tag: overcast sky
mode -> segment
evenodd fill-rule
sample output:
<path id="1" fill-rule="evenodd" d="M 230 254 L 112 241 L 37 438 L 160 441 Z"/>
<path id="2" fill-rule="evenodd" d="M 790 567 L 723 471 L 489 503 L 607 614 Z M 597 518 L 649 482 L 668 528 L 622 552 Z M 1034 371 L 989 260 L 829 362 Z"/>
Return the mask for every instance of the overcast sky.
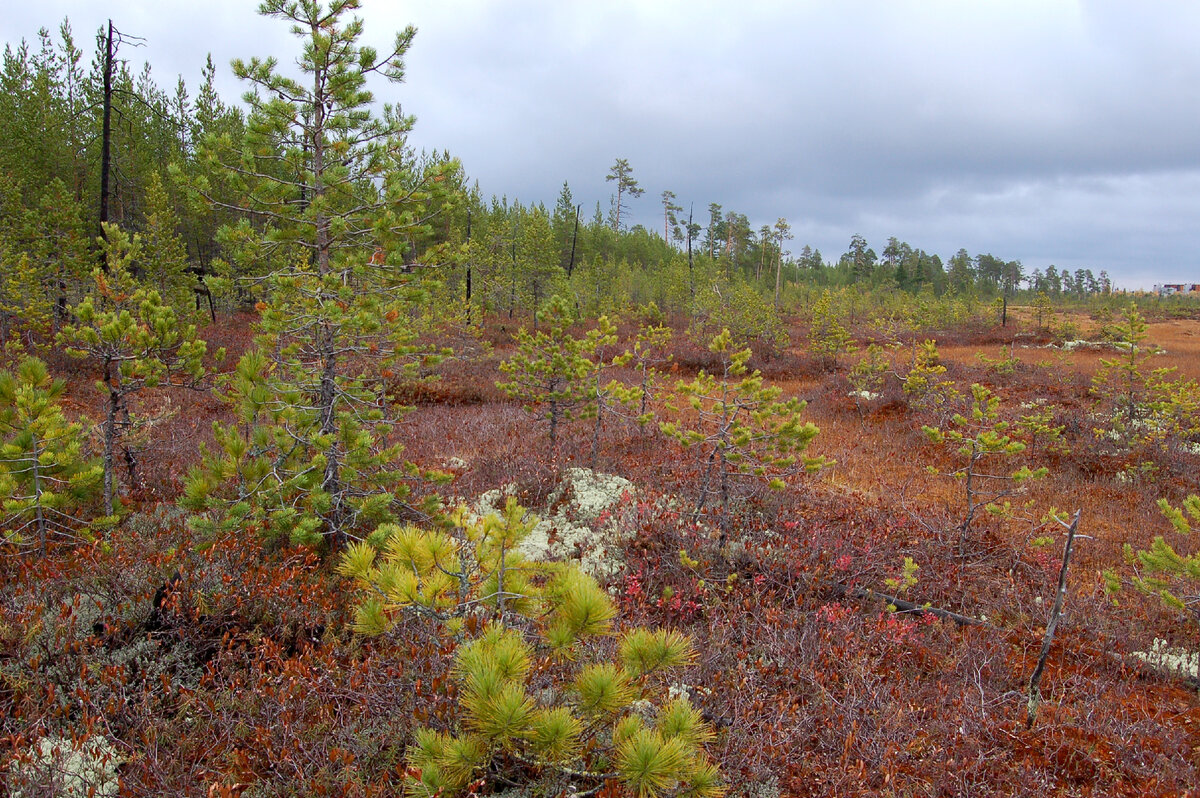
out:
<path id="1" fill-rule="evenodd" d="M 1039 0 L 824 0 L 782 2 L 685 0 L 362 0 L 367 41 L 383 49 L 406 23 L 418 27 L 403 86 L 376 85 L 376 94 L 418 117 L 412 145 L 455 154 L 484 192 L 552 206 L 565 179 L 588 215 L 599 200 L 606 211 L 612 186 L 603 179 L 616 157 L 627 158 L 646 194 L 632 204 L 636 220 L 661 231 L 660 193 L 667 188 L 705 224 L 710 201 L 747 215 L 756 227 L 785 216 L 794 228 L 793 252 L 809 243 L 834 261 L 858 232 L 880 253 L 890 235 L 948 259 L 959 247 L 1022 261 L 1029 270 L 1047 265 L 1108 271 L 1120 286 L 1200 280 L 1200 3 L 1190 0 L 1143 2 Z M 228 101 L 242 93 L 228 66 L 230 58 L 272 54 L 288 65 L 299 51 L 285 24 L 256 16 L 252 0 L 42 1 L 6 9 L 0 20 L 4 42 L 17 42 L 68 18 L 89 56 L 94 32 L 110 14 L 119 29 L 146 38 L 145 47 L 123 51 L 136 65 L 148 58 L 159 84 L 170 90 L 179 74 L 194 88 L 207 53 L 212 52 Z"/>

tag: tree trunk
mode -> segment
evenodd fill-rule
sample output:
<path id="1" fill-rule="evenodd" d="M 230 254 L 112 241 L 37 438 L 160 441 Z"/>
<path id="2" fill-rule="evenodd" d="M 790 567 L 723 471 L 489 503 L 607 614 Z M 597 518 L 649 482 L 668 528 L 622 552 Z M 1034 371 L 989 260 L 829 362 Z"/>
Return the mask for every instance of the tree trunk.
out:
<path id="1" fill-rule="evenodd" d="M 119 393 L 110 386 L 109 398 L 105 422 L 103 426 L 104 446 L 103 462 L 104 474 L 103 500 L 106 514 L 110 516 L 114 514 L 114 481 L 116 432 L 117 416 L 120 399 Z"/>
<path id="2" fill-rule="evenodd" d="M 577 237 L 578 233 L 579 217 L 581 206 L 577 204 L 575 213 L 574 228 L 572 239 L 571 253 L 567 269 L 568 278 L 572 277 L 575 261 Z"/>
<path id="3" fill-rule="evenodd" d="M 517 276 L 517 260 L 516 255 L 515 232 L 514 235 L 514 241 L 511 252 L 512 256 L 512 276 L 510 288 L 510 302 L 508 312 L 508 318 L 512 319 L 514 314 Z M 536 312 L 535 314 L 535 325 L 536 323 Z"/>
<path id="4" fill-rule="evenodd" d="M 1081 508 L 1075 514 L 1068 528 L 1068 533 L 1058 580 L 1055 601 L 1051 611 L 1038 661 L 1029 683 L 1029 696 L 1027 711 L 1026 728 L 1031 728 L 1036 718 L 1037 709 L 1041 699 L 1040 682 L 1053 640 L 1054 633 L 1059 621 L 1066 594 L 1066 577 L 1073 545 L 1081 515 Z"/>
<path id="5" fill-rule="evenodd" d="M 45 556 L 47 548 L 47 525 L 41 499 L 42 493 L 40 467 L 40 455 L 38 439 L 35 432 L 31 437 L 30 449 L 33 456 L 31 467 L 33 480 L 36 520 L 36 525 L 38 532 L 39 547 L 41 555 Z"/>
<path id="6" fill-rule="evenodd" d="M 598 457 L 598 453 L 603 416 L 604 409 L 604 405 L 597 391 L 597 399 L 596 418 L 593 430 L 592 439 L 589 468 L 595 470 Z"/>
<path id="7" fill-rule="evenodd" d="M 338 449 L 337 392 L 336 378 L 337 374 L 337 360 L 332 330 L 326 325 L 320 330 L 320 342 L 323 367 L 320 380 L 318 406 L 319 412 L 320 434 L 332 438 L 327 452 L 325 469 L 321 489 L 330 497 L 331 503 L 325 519 L 332 548 L 339 549 L 345 540 L 345 513 L 343 487 L 340 482 L 340 462 Z"/>
<path id="8" fill-rule="evenodd" d="M 109 220 L 109 191 L 111 160 L 111 127 L 113 52 L 113 24 L 109 19 L 107 33 L 103 80 L 103 119 L 102 126 L 100 192 L 99 203 L 99 221 L 101 229 L 101 237 L 105 237 L 104 226 Z M 109 266 L 102 251 L 100 267 L 106 274 Z"/>
<path id="9" fill-rule="evenodd" d="M 690 296 L 693 306 L 695 301 L 695 281 L 692 242 L 693 206 L 689 206 L 688 234 L 687 239 L 687 250 L 688 260 Z M 711 257 L 711 245 L 710 247 L 710 259 Z"/>
<path id="10" fill-rule="evenodd" d="M 714 448 L 708 459 L 700 488 L 700 497 L 693 515 L 693 522 L 697 521 L 706 502 L 709 492 L 709 487 L 711 480 L 711 475 L 716 461 L 717 449 Z"/>
<path id="11" fill-rule="evenodd" d="M 779 300 L 781 284 L 781 253 L 777 255 L 776 270 L 776 274 L 774 298 L 774 306 L 777 311 L 779 307 Z"/>
<path id="12" fill-rule="evenodd" d="M 472 309 L 471 305 L 472 297 L 472 265 L 470 257 L 470 245 L 472 229 L 472 219 L 470 211 L 468 210 L 466 236 L 468 258 L 466 266 L 465 283 L 466 315 L 466 321 L 469 326 L 472 321 Z"/>

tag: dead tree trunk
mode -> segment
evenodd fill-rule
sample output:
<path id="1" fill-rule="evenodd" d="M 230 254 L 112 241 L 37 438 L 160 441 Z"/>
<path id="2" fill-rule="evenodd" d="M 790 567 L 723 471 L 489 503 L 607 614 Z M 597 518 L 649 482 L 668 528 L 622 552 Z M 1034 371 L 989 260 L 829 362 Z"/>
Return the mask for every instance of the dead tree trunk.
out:
<path id="1" fill-rule="evenodd" d="M 1061 615 L 1066 593 L 1066 577 L 1073 545 L 1081 515 L 1081 508 L 1075 514 L 1069 525 L 1058 582 L 1055 600 L 1051 612 L 1039 658 L 1029 683 L 1029 695 L 1026 724 L 1027 729 L 1033 725 L 1041 698 L 1040 689 L 1040 682 L 1052 643 L 1054 634 Z"/>

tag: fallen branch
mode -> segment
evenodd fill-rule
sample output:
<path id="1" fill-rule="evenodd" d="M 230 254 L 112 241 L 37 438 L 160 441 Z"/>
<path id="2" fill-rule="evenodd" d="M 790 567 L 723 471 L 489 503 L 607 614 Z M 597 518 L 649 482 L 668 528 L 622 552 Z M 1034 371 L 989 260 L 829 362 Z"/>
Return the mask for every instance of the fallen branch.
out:
<path id="1" fill-rule="evenodd" d="M 895 607 L 897 612 L 919 615 L 927 613 L 944 620 L 952 621 L 960 626 L 992 626 L 985 621 L 933 606 L 911 602 L 893 597 L 887 594 L 861 588 L 850 587 L 840 583 L 834 583 L 833 590 L 840 597 L 848 597 L 856 599 L 873 599 L 882 600 Z"/>

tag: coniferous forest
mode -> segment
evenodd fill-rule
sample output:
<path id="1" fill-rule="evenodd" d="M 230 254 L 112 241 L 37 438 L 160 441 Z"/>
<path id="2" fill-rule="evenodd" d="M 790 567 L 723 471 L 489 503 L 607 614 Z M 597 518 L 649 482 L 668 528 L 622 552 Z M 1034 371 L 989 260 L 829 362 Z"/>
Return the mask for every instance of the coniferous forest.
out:
<path id="1" fill-rule="evenodd" d="M 608 207 L 583 208 L 565 181 L 551 204 L 487 196 L 451 152 L 416 152 L 406 141 L 414 121 L 374 94 L 402 77 L 415 30 L 400 30 L 385 51 L 364 46 L 358 0 L 265 0 L 260 13 L 294 30 L 294 52 L 249 54 L 231 65 L 247 94 L 238 102 L 219 96 L 211 58 L 199 86 L 160 86 L 149 67 L 134 75 L 120 52 L 130 44 L 111 24 L 83 43 L 69 26 L 5 46 L 0 88 L 0 779 L 11 796 L 723 796 L 1185 796 L 1200 782 L 1200 546 L 1200 301 L 1117 291 L 1105 272 L 1044 268 L 962 248 L 946 259 L 894 238 L 828 255 L 796 239 L 787 218 L 758 222 L 732 208 L 640 182 L 621 156 L 586 190 L 612 193 Z"/>

